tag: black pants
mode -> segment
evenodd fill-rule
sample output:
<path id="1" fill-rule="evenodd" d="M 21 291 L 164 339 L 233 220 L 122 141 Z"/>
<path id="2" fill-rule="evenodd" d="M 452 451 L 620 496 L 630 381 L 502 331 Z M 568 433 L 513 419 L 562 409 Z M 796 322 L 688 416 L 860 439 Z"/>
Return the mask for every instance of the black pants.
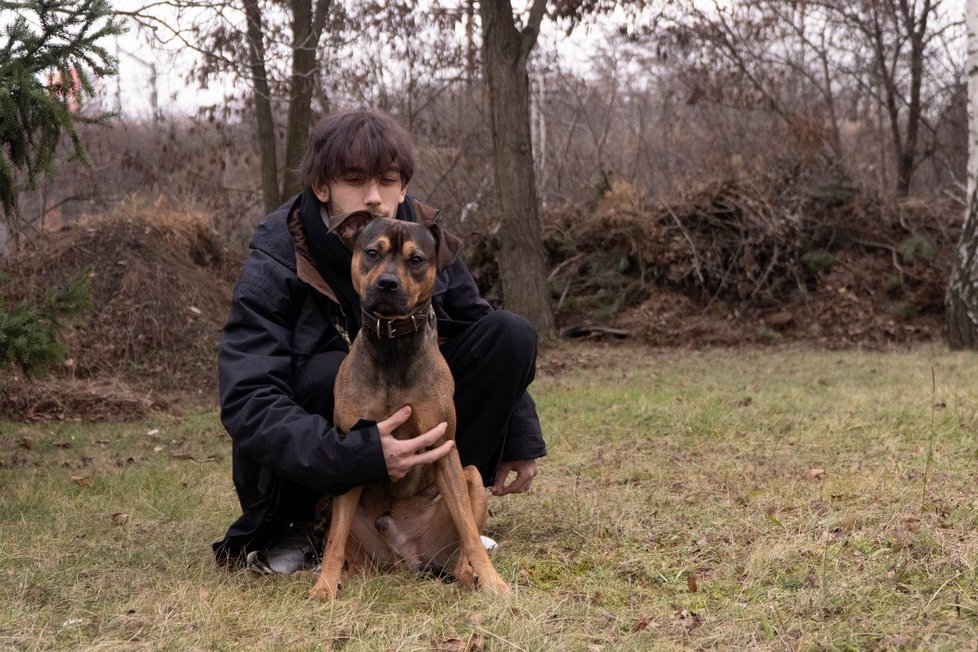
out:
<path id="1" fill-rule="evenodd" d="M 526 390 L 534 376 L 537 344 L 535 331 L 524 319 L 505 311 L 497 311 L 461 329 L 440 347 L 455 381 L 456 444 L 463 466 L 476 465 L 486 486 L 492 485 L 505 453 L 512 459 L 531 459 L 543 453 L 535 451 L 527 456 L 520 455 L 520 443 L 508 440 L 530 438 L 541 442 L 535 408 Z M 295 398 L 308 412 L 320 414 L 332 421 L 334 404 L 333 387 L 339 366 L 347 352 L 330 351 L 314 355 L 298 373 L 295 384 Z M 318 498 L 303 488 L 283 481 L 281 506 L 289 505 L 290 516 L 298 520 L 311 511 Z"/>

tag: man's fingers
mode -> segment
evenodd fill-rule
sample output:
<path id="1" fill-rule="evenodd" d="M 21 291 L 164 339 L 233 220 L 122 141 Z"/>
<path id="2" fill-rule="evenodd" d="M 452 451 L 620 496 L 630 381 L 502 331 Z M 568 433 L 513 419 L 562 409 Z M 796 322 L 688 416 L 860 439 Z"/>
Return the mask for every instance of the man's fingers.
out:
<path id="1" fill-rule="evenodd" d="M 506 462 L 502 464 L 497 472 L 495 481 L 490 490 L 494 496 L 503 496 L 514 493 L 521 493 L 527 491 L 538 473 L 538 467 L 535 460 Z M 511 473 L 515 473 L 515 478 L 507 484 L 508 479 Z"/>
<path id="2" fill-rule="evenodd" d="M 519 478 L 518 474 L 516 478 L 510 484 L 505 484 L 505 478 L 498 479 L 491 489 L 491 493 L 496 496 L 503 496 L 515 491 L 514 487 L 515 486 Z"/>
<path id="3" fill-rule="evenodd" d="M 423 464 L 429 464 L 434 462 L 448 454 L 454 446 L 454 440 L 447 440 L 440 445 L 432 449 L 423 451 L 410 458 L 410 465 L 415 466 Z"/>
<path id="4" fill-rule="evenodd" d="M 398 427 L 406 422 L 410 416 L 412 411 L 411 406 L 404 406 L 392 414 L 391 416 L 377 424 L 379 429 L 385 434 L 390 434 Z"/>

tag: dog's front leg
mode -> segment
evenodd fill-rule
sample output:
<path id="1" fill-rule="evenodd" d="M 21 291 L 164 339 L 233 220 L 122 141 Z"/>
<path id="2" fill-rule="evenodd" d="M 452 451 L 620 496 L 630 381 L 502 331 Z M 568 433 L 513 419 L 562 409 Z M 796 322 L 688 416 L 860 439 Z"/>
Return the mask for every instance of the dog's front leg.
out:
<path id="1" fill-rule="evenodd" d="M 355 487 L 345 494 L 333 500 L 331 517 L 319 576 L 315 584 L 309 591 L 309 598 L 335 599 L 339 586 L 345 558 L 346 547 L 352 523 L 359 505 L 363 487 Z"/>
<path id="2" fill-rule="evenodd" d="M 459 534 L 460 554 L 457 568 L 455 575 L 458 580 L 473 588 L 501 593 L 508 592 L 509 587 L 496 571 L 492 565 L 480 538 L 480 533 L 474 517 L 468 488 L 457 450 L 453 448 L 450 452 L 435 463 L 435 478 L 437 486 Z"/>

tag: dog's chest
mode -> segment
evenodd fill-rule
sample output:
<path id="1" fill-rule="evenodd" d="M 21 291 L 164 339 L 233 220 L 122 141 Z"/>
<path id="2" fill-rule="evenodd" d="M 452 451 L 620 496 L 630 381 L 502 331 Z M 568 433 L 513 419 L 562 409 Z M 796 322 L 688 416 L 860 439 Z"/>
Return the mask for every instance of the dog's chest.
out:
<path id="1" fill-rule="evenodd" d="M 418 496 L 427 493 L 436 493 L 435 486 L 433 469 L 431 465 L 415 466 L 400 480 L 388 485 L 389 489 L 388 493 L 393 498 L 406 498 L 414 496 Z"/>

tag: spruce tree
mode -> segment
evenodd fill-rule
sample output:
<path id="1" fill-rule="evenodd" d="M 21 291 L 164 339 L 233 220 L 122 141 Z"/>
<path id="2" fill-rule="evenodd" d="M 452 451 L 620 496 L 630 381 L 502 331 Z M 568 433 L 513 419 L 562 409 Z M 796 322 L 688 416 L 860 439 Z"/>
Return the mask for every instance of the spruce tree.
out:
<path id="1" fill-rule="evenodd" d="M 16 208 L 18 196 L 18 171 L 23 171 L 27 188 L 34 188 L 39 176 L 52 174 L 56 150 L 63 136 L 69 140 L 73 159 L 86 160 L 85 149 L 74 127 L 78 124 L 103 122 L 109 115 L 80 115 L 76 106 L 83 98 L 94 94 L 93 80 L 115 73 L 117 62 L 100 43 L 103 39 L 123 32 L 122 23 L 115 15 L 108 0 L 0 0 L 0 21 L 12 17 L 12 22 L 0 26 L 0 208 L 7 215 Z"/>
<path id="2" fill-rule="evenodd" d="M 65 346 L 58 338 L 58 332 L 63 328 L 65 319 L 81 315 L 90 306 L 90 290 L 91 269 L 87 268 L 72 278 L 62 287 L 49 288 L 39 306 L 25 300 L 11 309 L 0 308 L 0 371 L 11 365 L 18 366 L 27 376 L 36 376 L 47 367 L 61 362 L 65 356 Z M 9 282 L 10 278 L 0 277 L 0 283 Z M 0 380 L 0 392 L 4 388 Z"/>

